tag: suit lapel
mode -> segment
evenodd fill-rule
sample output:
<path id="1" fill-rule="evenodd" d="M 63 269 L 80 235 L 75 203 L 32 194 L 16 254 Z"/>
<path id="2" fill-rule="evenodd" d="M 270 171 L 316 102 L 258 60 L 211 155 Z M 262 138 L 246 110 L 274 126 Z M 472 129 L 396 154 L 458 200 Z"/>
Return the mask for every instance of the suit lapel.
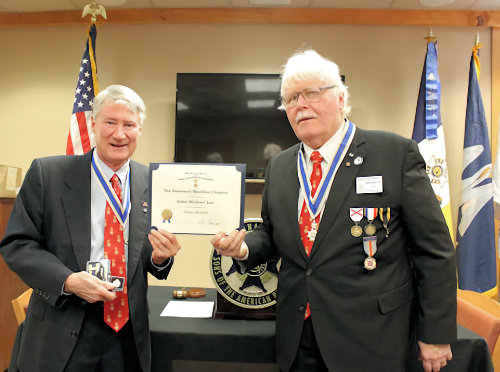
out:
<path id="1" fill-rule="evenodd" d="M 300 148 L 300 143 L 291 154 L 291 158 L 285 162 L 290 165 L 281 176 L 283 177 L 285 187 L 279 192 L 283 194 L 283 200 L 289 200 L 290 202 L 284 204 L 285 209 L 283 214 L 286 224 L 293 226 L 294 235 L 294 239 L 296 242 L 296 246 L 303 258 L 307 260 L 308 258 L 303 245 L 300 234 L 300 227 L 298 221 L 298 201 L 300 189 L 300 185 L 298 177 L 297 160 L 298 152 Z"/>
<path id="2" fill-rule="evenodd" d="M 75 256 L 80 270 L 86 270 L 86 264 L 90 257 L 91 215 L 91 205 L 90 200 L 91 196 L 90 177 L 90 169 L 92 150 L 83 156 L 74 156 L 74 166 L 72 167 L 65 180 L 65 188 L 63 192 L 63 207 L 65 212 L 69 232 L 72 243 Z"/>
<path id="3" fill-rule="evenodd" d="M 324 213 L 321 219 L 317 237 L 311 251 L 311 258 L 316 253 L 322 241 L 328 232 L 332 227 L 337 218 L 345 218 L 345 215 L 338 217 L 340 209 L 343 205 L 347 195 L 355 185 L 353 185 L 356 177 L 361 167 L 353 164 L 353 160 L 358 157 L 365 158 L 365 152 L 362 146 L 365 142 L 363 131 L 356 127 L 356 132 L 348 151 L 339 168 L 333 182 L 325 207 Z M 348 211 L 341 211 L 347 215 Z"/>
<path id="4" fill-rule="evenodd" d="M 146 229 L 148 225 L 147 218 L 147 213 L 144 213 L 143 203 L 147 201 L 147 185 L 148 179 L 145 174 L 142 178 L 137 163 L 130 161 L 131 203 L 131 207 L 129 221 L 129 233 L 128 256 L 127 270 L 128 276 L 127 280 L 129 284 L 131 283 L 138 264 L 140 259 L 147 233 Z"/>

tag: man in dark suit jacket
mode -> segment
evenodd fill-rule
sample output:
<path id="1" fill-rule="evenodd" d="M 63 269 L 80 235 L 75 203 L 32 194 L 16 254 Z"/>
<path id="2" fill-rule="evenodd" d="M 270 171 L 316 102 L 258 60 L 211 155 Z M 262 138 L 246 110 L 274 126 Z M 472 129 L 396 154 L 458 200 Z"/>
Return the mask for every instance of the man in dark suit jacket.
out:
<path id="1" fill-rule="evenodd" d="M 385 371 L 404 371 L 410 353 L 419 345 L 419 355 L 425 371 L 439 371 L 452 357 L 450 344 L 456 340 L 456 287 L 454 250 L 446 224 L 425 170 L 425 164 L 415 142 L 390 133 L 361 130 L 347 120 L 347 90 L 340 78 L 337 65 L 309 49 L 292 56 L 285 67 L 282 83 L 282 103 L 294 132 L 302 142 L 275 156 L 268 165 L 262 204 L 263 225 L 248 235 L 244 231 L 220 232 L 210 240 L 218 252 L 238 259 L 241 266 L 251 268 L 277 254 L 281 259 L 278 287 L 276 337 L 277 361 L 282 371 L 332 371 L 336 372 Z M 313 162 L 320 162 L 320 181 L 310 176 L 317 171 Z M 317 159 L 308 160 L 313 152 L 319 152 Z M 312 245 L 309 255 L 305 248 L 308 244 Z"/>
<path id="2" fill-rule="evenodd" d="M 95 97 L 92 126 L 97 145 L 95 149 L 82 156 L 59 156 L 34 160 L 27 174 L 14 206 L 0 250 L 6 262 L 34 291 L 29 305 L 20 343 L 17 367 L 19 371 L 150 371 L 151 357 L 147 299 L 147 272 L 151 273 L 161 280 L 166 278 L 173 262 L 173 257 L 180 248 L 175 236 L 165 231 L 148 231 L 147 205 L 148 195 L 148 168 L 130 160 L 141 132 L 146 109 L 142 100 L 131 88 L 115 85 L 107 88 Z M 119 227 L 123 232 L 122 244 L 126 261 L 126 284 L 125 293 L 128 300 L 128 320 L 121 329 L 115 330 L 104 322 L 104 302 L 114 301 L 118 294 L 112 291 L 115 285 L 86 273 L 87 261 L 104 259 L 104 210 L 108 200 L 102 190 L 110 186 L 109 180 L 115 173 L 121 182 L 123 206 L 130 200 L 128 219 Z M 105 176 L 102 185 L 98 180 L 97 173 Z M 131 191 L 127 199 L 127 187 Z"/>

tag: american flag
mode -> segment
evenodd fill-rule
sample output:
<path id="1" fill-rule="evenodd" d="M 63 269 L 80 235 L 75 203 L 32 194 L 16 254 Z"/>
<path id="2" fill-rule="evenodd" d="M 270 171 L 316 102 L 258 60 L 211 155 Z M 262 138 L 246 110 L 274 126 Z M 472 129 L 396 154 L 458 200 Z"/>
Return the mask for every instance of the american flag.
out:
<path id="1" fill-rule="evenodd" d="M 70 128 L 67 142 L 66 155 L 84 154 L 95 146 L 94 138 L 91 128 L 91 121 L 92 107 L 94 98 L 98 93 L 98 86 L 95 57 L 96 27 L 93 22 L 87 29 L 87 38 L 86 47 L 81 61 L 81 65 L 76 89 L 73 109 L 70 124 Z"/>

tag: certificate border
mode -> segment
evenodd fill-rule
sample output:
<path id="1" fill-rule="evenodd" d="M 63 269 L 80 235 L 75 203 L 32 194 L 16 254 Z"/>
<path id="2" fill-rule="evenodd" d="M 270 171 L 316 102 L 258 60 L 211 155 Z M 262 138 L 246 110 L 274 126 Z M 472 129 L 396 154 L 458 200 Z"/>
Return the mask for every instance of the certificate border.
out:
<path id="1" fill-rule="evenodd" d="M 241 178 L 241 194 L 240 213 L 239 230 L 244 228 L 245 199 L 246 183 L 245 185 L 246 168 L 246 164 L 232 163 L 193 163 L 189 162 L 175 163 L 170 163 L 149 163 L 148 196 L 149 206 L 148 210 L 149 228 L 150 230 L 152 227 L 152 221 L 151 217 L 152 209 L 152 177 L 153 171 L 158 169 L 162 165 L 171 165 L 175 166 L 180 165 L 199 165 L 203 166 L 207 165 L 212 166 L 234 166 L 236 170 L 240 172 Z M 176 233 L 174 234 L 190 235 L 190 233 Z M 191 234 L 194 235 L 213 235 L 211 234 Z"/>

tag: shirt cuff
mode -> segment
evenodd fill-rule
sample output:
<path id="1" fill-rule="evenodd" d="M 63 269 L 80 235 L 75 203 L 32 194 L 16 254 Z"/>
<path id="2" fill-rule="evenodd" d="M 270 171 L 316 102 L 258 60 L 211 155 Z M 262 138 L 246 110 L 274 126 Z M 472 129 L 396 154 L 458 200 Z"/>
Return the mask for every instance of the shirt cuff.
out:
<path id="1" fill-rule="evenodd" d="M 246 249 L 246 254 L 243 258 L 238 260 L 239 261 L 244 261 L 248 259 L 249 253 L 249 249 L 246 243 L 246 242 L 243 241 L 241 247 L 241 248 Z"/>
<path id="2" fill-rule="evenodd" d="M 172 257 L 170 257 L 160 266 L 157 265 L 153 262 L 152 257 L 150 257 L 151 263 L 155 268 L 159 271 L 163 270 L 169 266 L 170 266 L 172 259 Z"/>

